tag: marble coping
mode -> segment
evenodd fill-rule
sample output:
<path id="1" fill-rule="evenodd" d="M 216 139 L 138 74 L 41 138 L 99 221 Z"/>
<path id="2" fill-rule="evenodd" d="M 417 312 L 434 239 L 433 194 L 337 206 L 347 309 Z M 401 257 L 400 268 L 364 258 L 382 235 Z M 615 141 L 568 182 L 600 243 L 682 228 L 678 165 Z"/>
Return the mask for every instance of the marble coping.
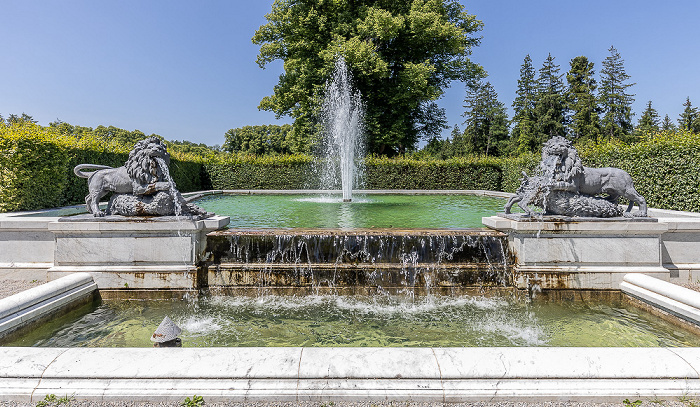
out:
<path id="1" fill-rule="evenodd" d="M 529 234 L 552 233 L 618 234 L 629 235 L 645 234 L 658 236 L 668 231 L 668 225 L 664 222 L 660 222 L 655 219 L 647 221 L 620 219 L 610 220 L 606 219 L 579 221 L 574 220 L 568 221 L 554 221 L 523 218 L 522 220 L 511 219 L 501 216 L 482 217 L 482 223 L 487 227 L 508 233 L 524 233 Z"/>
<path id="2" fill-rule="evenodd" d="M 696 291 L 643 274 L 632 273 L 624 276 L 623 280 L 620 284 L 621 291 L 638 299 L 693 323 L 700 326 L 700 292 Z"/>
<path id="3" fill-rule="evenodd" d="M 207 402 L 226 401 L 411 401 L 418 402 L 521 401 L 603 401 L 621 402 L 624 398 L 700 397 L 700 348 L 343 348 L 25 348 L 9 347 L 3 349 L 0 359 L 0 399 L 38 402 L 48 394 L 71 394 L 77 400 L 179 401 L 194 394 L 202 396 Z"/>
<path id="4" fill-rule="evenodd" d="M 19 328 L 32 323 L 46 316 L 59 311 L 65 307 L 70 307 L 73 303 L 93 294 L 97 289 L 97 285 L 89 273 L 74 273 L 58 279 L 24 291 L 0 300 L 0 338 Z"/>
<path id="5" fill-rule="evenodd" d="M 168 217 L 168 219 L 150 218 L 144 218 L 144 220 L 125 218 L 121 217 L 123 221 L 107 221 L 106 218 L 84 218 L 80 220 L 71 220 L 74 218 L 63 218 L 58 221 L 48 223 L 48 229 L 55 233 L 78 233 L 107 232 L 128 232 L 151 233 L 160 233 L 164 231 L 187 232 L 205 230 L 214 230 L 219 229 L 227 225 L 231 219 L 227 216 L 216 215 L 203 220 L 179 219 L 173 217 Z"/>

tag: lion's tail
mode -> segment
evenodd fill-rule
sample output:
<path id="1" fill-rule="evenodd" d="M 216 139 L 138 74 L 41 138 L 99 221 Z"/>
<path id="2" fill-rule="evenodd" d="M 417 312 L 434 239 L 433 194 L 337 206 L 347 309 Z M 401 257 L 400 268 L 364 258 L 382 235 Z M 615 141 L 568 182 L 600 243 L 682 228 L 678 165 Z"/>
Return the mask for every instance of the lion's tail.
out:
<path id="1" fill-rule="evenodd" d="M 114 167 L 112 167 L 100 165 L 90 164 L 80 164 L 74 167 L 74 172 L 76 176 L 83 178 L 88 178 L 92 173 L 93 172 L 87 173 L 83 172 L 84 169 L 92 170 L 93 171 L 105 169 L 110 169 Z"/>

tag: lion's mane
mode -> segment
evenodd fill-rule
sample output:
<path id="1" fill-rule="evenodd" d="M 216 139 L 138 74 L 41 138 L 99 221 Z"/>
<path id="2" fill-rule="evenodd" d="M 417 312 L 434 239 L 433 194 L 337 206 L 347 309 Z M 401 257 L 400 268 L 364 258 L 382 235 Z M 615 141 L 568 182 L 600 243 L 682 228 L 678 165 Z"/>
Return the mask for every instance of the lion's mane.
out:
<path id="1" fill-rule="evenodd" d="M 583 163 L 576 150 L 568 139 L 560 136 L 555 136 L 548 140 L 543 146 L 541 168 L 542 172 L 548 174 L 553 177 L 554 181 L 572 183 L 577 176 L 583 174 L 584 170 Z"/>
<path id="2" fill-rule="evenodd" d="M 127 173 L 131 179 L 141 185 L 145 185 L 164 180 L 164 175 L 157 162 L 155 157 L 160 157 L 164 159 L 167 165 L 169 164 L 170 158 L 165 145 L 161 140 L 155 137 L 151 137 L 140 141 L 139 140 L 131 151 L 125 165 Z"/>

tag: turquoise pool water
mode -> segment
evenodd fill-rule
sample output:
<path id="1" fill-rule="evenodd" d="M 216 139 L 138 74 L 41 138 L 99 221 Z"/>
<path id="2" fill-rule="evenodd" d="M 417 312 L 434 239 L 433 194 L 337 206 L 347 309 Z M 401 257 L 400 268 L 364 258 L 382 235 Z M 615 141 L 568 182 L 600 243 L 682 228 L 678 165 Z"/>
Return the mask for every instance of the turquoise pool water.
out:
<path id="1" fill-rule="evenodd" d="M 481 218 L 502 212 L 506 200 L 502 198 L 468 195 L 434 195 L 372 194 L 355 196 L 352 202 L 342 202 L 341 196 L 307 195 L 280 195 L 255 194 L 251 195 L 221 195 L 209 196 L 196 201 L 196 204 L 209 211 L 231 218 L 230 228 L 422 228 L 475 228 L 482 227 Z"/>

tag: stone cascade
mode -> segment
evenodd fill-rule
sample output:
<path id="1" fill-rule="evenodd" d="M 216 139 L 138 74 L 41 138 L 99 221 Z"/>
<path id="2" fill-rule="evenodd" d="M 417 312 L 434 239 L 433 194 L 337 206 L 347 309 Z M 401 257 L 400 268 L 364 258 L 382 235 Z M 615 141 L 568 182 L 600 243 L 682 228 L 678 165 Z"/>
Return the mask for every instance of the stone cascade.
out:
<path id="1" fill-rule="evenodd" d="M 298 287 L 314 288 L 325 287 L 349 290 L 364 290 L 368 288 L 396 290 L 415 289 L 428 292 L 438 289 L 491 286 L 502 287 L 512 285 L 506 237 L 500 233 L 480 230 L 464 231 L 371 231 L 363 230 L 345 231 L 333 230 L 298 232 L 279 230 L 262 231 L 252 230 L 230 230 L 210 233 L 207 238 L 207 252 L 209 257 L 204 266 L 209 286 L 246 288 L 265 287 L 271 288 Z"/>

